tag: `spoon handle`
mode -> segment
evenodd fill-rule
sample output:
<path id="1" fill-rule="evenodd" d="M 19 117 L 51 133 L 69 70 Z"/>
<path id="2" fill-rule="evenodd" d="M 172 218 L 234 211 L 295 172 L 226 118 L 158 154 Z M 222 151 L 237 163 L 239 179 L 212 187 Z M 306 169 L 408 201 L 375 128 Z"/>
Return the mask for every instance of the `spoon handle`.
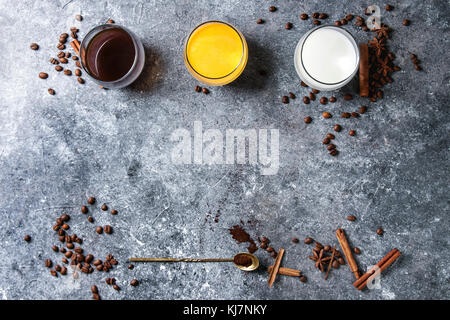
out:
<path id="1" fill-rule="evenodd" d="M 131 262 L 231 262 L 234 260 L 232 259 L 223 259 L 211 258 L 203 259 L 183 258 L 129 258 L 130 263 Z"/>

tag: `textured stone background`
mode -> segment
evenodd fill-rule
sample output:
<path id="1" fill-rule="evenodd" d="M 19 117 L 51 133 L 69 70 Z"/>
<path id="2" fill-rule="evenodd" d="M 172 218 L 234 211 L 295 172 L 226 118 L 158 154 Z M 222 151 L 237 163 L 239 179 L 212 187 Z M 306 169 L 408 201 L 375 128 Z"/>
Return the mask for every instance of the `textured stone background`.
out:
<path id="1" fill-rule="evenodd" d="M 103 299 L 412 299 L 448 299 L 450 274 L 449 245 L 449 22 L 449 1 L 390 1 L 396 10 L 387 13 L 382 9 L 383 21 L 395 29 L 389 44 L 402 71 L 395 73 L 382 101 L 371 103 L 359 97 L 345 104 L 342 97 L 351 87 L 334 93 L 338 101 L 323 108 L 317 101 L 305 106 L 300 100 L 308 91 L 300 86 L 293 64 L 293 51 L 301 35 L 312 27 L 312 21 L 299 21 L 299 13 L 327 12 L 330 23 L 348 13 L 361 14 L 368 1 L 272 1 L 73 1 L 64 7 L 65 1 L 0 1 L 0 83 L 0 297 L 6 299 L 90 299 L 90 284 L 97 283 Z M 82 36 L 88 29 L 111 18 L 135 31 L 146 47 L 146 69 L 137 83 L 123 90 L 102 90 L 89 79 L 82 87 L 74 78 L 55 73 L 48 59 L 56 54 L 57 37 L 73 25 L 80 26 Z M 203 121 L 203 128 L 278 128 L 280 132 L 280 170 L 276 176 L 260 176 L 259 169 L 248 165 L 225 166 L 172 165 L 170 134 L 178 127 L 191 129 L 195 120 Z M 247 38 L 250 52 L 249 64 L 240 78 L 231 85 L 215 89 L 207 96 L 192 91 L 197 82 L 186 71 L 182 57 L 183 39 L 195 25 L 210 18 L 224 20 L 236 25 Z M 267 235 L 275 248 L 286 248 L 283 266 L 302 269 L 309 280 L 305 285 L 294 278 L 280 277 L 271 290 L 267 285 L 267 273 L 264 267 L 253 273 L 243 273 L 229 264 L 145 264 L 128 271 L 126 260 L 129 256 L 230 257 L 246 248 L 233 242 L 227 229 L 241 220 L 253 222 L 245 226 L 253 236 Z M 290 243 L 290 238 L 311 236 L 323 243 L 338 244 L 333 231 L 340 226 L 346 229 L 352 244 L 362 249 L 357 261 L 363 271 L 396 246 L 404 255 L 383 277 L 380 290 L 358 292 L 352 287 L 353 277 L 346 266 L 332 272 L 327 282 L 308 258 L 311 246 Z M 119 294 L 104 283 L 105 273 L 83 274 L 79 283 L 73 283 L 70 277 L 54 279 L 43 265 L 47 257 L 59 262 L 61 257 L 50 250 L 58 241 L 50 226 L 63 211 L 72 215 L 71 229 L 84 239 L 83 248 L 101 258 L 111 252 L 121 263 L 108 275 L 116 277 L 123 290 Z M 91 194 L 120 212 L 115 217 L 95 209 L 91 210 L 97 224 L 114 226 L 114 235 L 98 235 L 78 209 Z M 335 140 L 341 152 L 338 157 L 329 157 L 320 142 L 336 121 L 345 127 Z M 360 118 L 343 121 L 336 115 L 356 108 L 367 103 L 370 111 Z M 414 51 L 422 62 L 423 72 L 414 71 L 408 55 Z M 279 98 L 290 90 L 300 97 L 283 106 Z M 358 41 L 368 41 L 369 34 L 347 25 Z M 261 249 L 256 253 L 266 267 L 273 260 Z M 337 116 L 330 120 L 322 119 L 319 114 L 326 109 Z M 134 277 L 142 282 L 136 289 L 126 284 Z M 354 213 L 359 220 L 350 224 L 344 217 Z M 379 225 L 386 229 L 383 238 L 374 234 Z M 217 224 L 206 214 L 222 213 Z M 30 51 L 30 42 L 40 43 L 40 51 Z M 40 71 L 50 72 L 47 80 L 37 79 Z M 412 21 L 410 28 L 400 25 L 405 16 Z M 72 19 L 78 11 L 85 17 L 81 23 Z M 307 114 L 315 119 L 309 126 L 302 122 Z M 267 11 L 272 3 L 280 8 L 274 14 Z M 295 25 L 289 32 L 283 28 L 288 20 Z M 23 240 L 25 233 L 34 237 L 28 245 Z M 346 134 L 350 128 L 358 131 L 356 138 Z M 258 75 L 260 69 L 268 70 L 267 78 Z M 56 89 L 56 96 L 46 94 L 49 87 Z M 261 26 L 254 22 L 260 17 L 267 21 Z"/>

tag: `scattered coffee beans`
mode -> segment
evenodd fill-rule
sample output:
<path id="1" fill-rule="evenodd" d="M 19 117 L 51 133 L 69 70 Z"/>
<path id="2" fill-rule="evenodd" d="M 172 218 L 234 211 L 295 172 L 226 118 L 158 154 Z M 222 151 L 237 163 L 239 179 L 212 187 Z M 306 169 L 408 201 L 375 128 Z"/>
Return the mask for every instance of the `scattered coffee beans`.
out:
<path id="1" fill-rule="evenodd" d="M 258 19 L 256 23 L 259 24 L 263 24 L 264 22 L 264 20 L 262 19 Z"/>
<path id="2" fill-rule="evenodd" d="M 384 234 L 384 230 L 380 227 L 381 228 L 378 228 L 376 232 L 378 236 L 379 234 L 380 236 Z"/>
<path id="3" fill-rule="evenodd" d="M 303 20 L 307 20 L 308 18 L 308 14 L 304 13 L 303 12 L 300 16 L 300 19 Z"/>
<path id="4" fill-rule="evenodd" d="M 304 122 L 307 124 L 311 123 L 312 122 L 312 118 L 309 116 L 308 116 L 304 118 Z"/>
<path id="5" fill-rule="evenodd" d="M 48 78 L 48 74 L 44 72 L 40 72 L 39 74 L 39 78 L 43 79 L 47 79 Z"/>
<path id="6" fill-rule="evenodd" d="M 352 215 L 350 216 L 348 216 L 347 219 L 349 221 L 355 221 L 356 219 L 356 217 Z"/>
<path id="7" fill-rule="evenodd" d="M 24 241 L 29 242 L 31 241 L 31 236 L 29 235 L 25 235 L 24 240 Z"/>
<path id="8" fill-rule="evenodd" d="M 108 210 L 108 206 L 105 204 L 104 203 L 101 207 L 102 212 L 103 211 L 107 211 Z"/>

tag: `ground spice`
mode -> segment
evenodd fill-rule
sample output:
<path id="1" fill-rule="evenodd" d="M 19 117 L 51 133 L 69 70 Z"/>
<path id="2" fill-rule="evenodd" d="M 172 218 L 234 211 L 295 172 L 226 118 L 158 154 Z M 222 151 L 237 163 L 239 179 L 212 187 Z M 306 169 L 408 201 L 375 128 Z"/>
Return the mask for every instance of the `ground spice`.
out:
<path id="1" fill-rule="evenodd" d="M 254 253 L 258 249 L 255 242 L 245 230 L 241 226 L 237 225 L 236 225 L 229 229 L 230 234 L 231 234 L 233 239 L 238 243 L 249 243 L 249 245 L 247 248 L 250 253 Z"/>
<path id="2" fill-rule="evenodd" d="M 252 259 L 249 257 L 245 255 L 238 255 L 234 257 L 234 263 L 241 266 L 246 267 L 250 266 L 252 263 Z"/>

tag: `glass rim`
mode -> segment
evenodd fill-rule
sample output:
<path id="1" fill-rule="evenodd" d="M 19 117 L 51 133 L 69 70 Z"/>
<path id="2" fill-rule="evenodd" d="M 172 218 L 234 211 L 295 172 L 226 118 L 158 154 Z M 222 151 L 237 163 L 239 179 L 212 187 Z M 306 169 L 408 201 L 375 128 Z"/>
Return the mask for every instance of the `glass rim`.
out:
<path id="1" fill-rule="evenodd" d="M 82 68 L 86 73 L 87 75 L 96 81 L 106 84 L 114 84 L 124 80 L 133 72 L 138 62 L 138 55 L 139 47 L 134 35 L 130 30 L 123 26 L 115 24 L 102 24 L 94 27 L 84 36 L 80 44 L 79 54 Z M 104 81 L 97 78 L 90 73 L 88 69 L 85 65 L 81 56 L 81 51 L 83 47 L 86 53 L 90 43 L 85 44 L 86 39 L 92 40 L 96 35 L 102 32 L 107 29 L 111 29 L 113 28 L 122 29 L 129 35 L 132 40 L 134 47 L 135 51 L 135 55 L 133 63 L 127 73 L 120 78 L 113 81 Z"/>
<path id="2" fill-rule="evenodd" d="M 359 52 L 356 40 L 352 34 L 348 31 L 343 28 L 338 27 L 330 24 L 319 26 L 311 30 L 306 34 L 304 40 L 302 36 L 301 42 L 302 40 L 300 51 L 300 57 L 301 57 L 300 61 L 303 69 L 310 78 L 315 81 L 323 85 L 330 86 L 334 86 L 339 85 L 351 78 L 355 75 L 358 69 L 360 58 Z M 307 69 L 304 65 L 302 57 L 303 57 L 303 48 L 306 41 L 311 34 L 320 29 L 325 27 L 330 28 L 337 29 L 343 34 L 347 36 L 352 44 L 353 47 L 356 54 L 356 59 L 355 70 L 348 76 L 342 80 L 337 82 L 332 83 L 320 81 L 318 80 L 309 73 Z"/>
<path id="3" fill-rule="evenodd" d="M 223 79 L 233 74 L 239 67 L 242 63 L 244 58 L 245 52 L 245 41 L 241 35 L 240 31 L 232 25 L 226 22 L 218 20 L 210 20 L 201 23 L 194 28 L 189 34 L 185 41 L 184 52 L 185 59 L 189 66 L 192 70 L 194 72 L 201 77 L 211 80 L 218 80 Z M 208 77 L 202 74 L 196 70 L 192 65 L 189 60 L 187 51 L 188 47 L 189 41 L 194 32 L 200 27 L 204 25 L 210 23 L 218 23 L 226 25 L 234 30 L 238 35 L 242 45 L 242 53 L 241 58 L 239 62 L 233 70 L 229 73 L 223 76 L 219 77 Z"/>

